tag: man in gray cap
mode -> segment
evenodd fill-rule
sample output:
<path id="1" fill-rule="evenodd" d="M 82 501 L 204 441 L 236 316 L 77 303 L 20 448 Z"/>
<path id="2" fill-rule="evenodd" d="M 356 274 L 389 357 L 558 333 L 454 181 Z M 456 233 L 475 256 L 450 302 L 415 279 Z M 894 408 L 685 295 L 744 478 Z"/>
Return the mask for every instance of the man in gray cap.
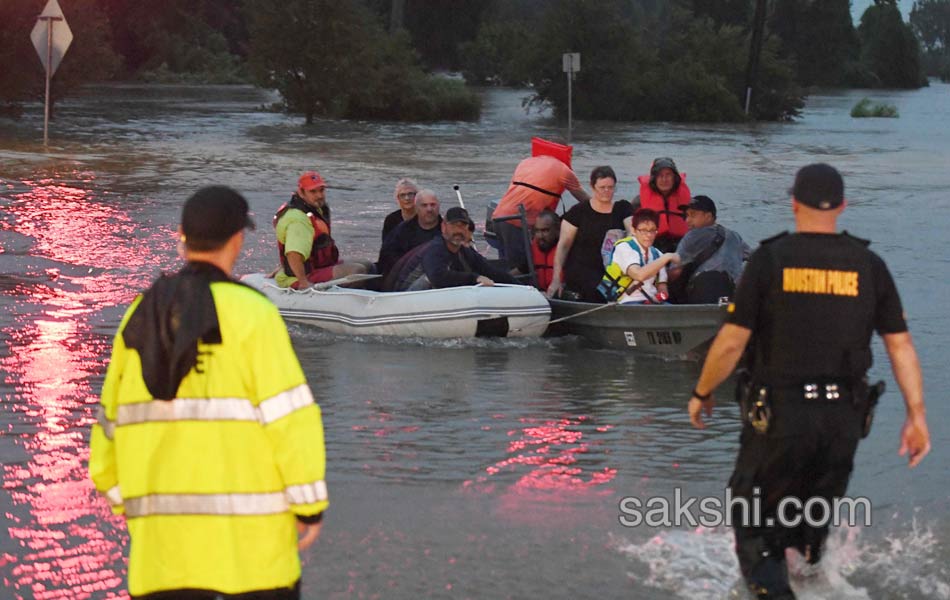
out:
<path id="1" fill-rule="evenodd" d="M 866 373 L 871 364 L 870 338 L 874 329 L 881 335 L 905 403 L 906 418 L 901 434 L 899 455 L 908 455 L 910 467 L 916 466 L 930 450 L 920 366 L 893 279 L 882 259 L 867 248 L 869 242 L 837 231 L 836 222 L 846 205 L 841 174 L 825 163 L 805 166 L 796 175 L 791 202 L 797 230 L 765 240 L 749 260 L 724 324 L 711 347 L 687 408 L 693 426 L 704 429 L 703 414 L 712 415 L 714 391 L 733 371 L 751 339 L 746 375 L 738 377 L 743 425 L 737 462 L 729 483 L 733 500 L 744 499 L 752 511 L 744 510 L 740 503 L 731 503 L 737 554 L 742 574 L 756 598 L 794 598 L 788 582 L 785 548 L 796 548 L 810 564 L 819 562 L 832 513 L 833 499 L 844 497 L 859 440 L 868 433 L 874 408 L 884 383 L 869 385 Z"/>

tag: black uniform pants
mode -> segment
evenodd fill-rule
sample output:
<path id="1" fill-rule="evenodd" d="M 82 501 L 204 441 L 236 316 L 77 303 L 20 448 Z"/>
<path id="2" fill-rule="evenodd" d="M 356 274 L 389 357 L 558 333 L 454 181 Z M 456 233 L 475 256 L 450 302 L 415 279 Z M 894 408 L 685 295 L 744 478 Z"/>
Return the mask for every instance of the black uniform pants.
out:
<path id="1" fill-rule="evenodd" d="M 299 580 L 290 588 L 281 588 L 248 592 L 240 594 L 223 594 L 219 592 L 208 590 L 193 590 L 189 589 L 175 590 L 170 590 L 133 597 L 133 600 L 300 600 L 300 582 Z"/>
<path id="2" fill-rule="evenodd" d="M 694 275 L 689 281 L 686 288 L 686 304 L 713 304 L 718 303 L 721 297 L 733 297 L 735 290 L 735 284 L 729 274 L 723 271 L 706 271 Z"/>
<path id="3" fill-rule="evenodd" d="M 783 498 L 794 497 L 800 502 L 783 510 L 786 521 L 803 515 L 797 508 L 812 498 L 823 498 L 833 509 L 832 498 L 844 496 L 853 466 L 853 459 L 863 428 L 863 409 L 853 404 L 851 393 L 846 391 L 836 400 L 817 399 L 806 400 L 801 390 L 772 394 L 771 403 L 772 414 L 767 434 L 758 434 L 748 423 L 743 428 L 735 470 L 730 480 L 732 498 L 746 498 L 751 508 L 756 497 L 762 506 L 759 524 L 744 522 L 741 504 L 733 503 L 732 517 L 736 540 L 736 549 L 743 575 L 749 583 L 777 590 L 776 597 L 787 590 L 787 572 L 784 562 L 784 549 L 790 547 L 809 552 L 811 562 L 818 562 L 829 525 L 814 527 L 802 520 L 798 526 L 787 526 L 777 519 L 777 511 Z M 821 510 L 813 510 L 812 517 L 822 518 Z M 771 525 L 766 519 L 775 519 Z"/>

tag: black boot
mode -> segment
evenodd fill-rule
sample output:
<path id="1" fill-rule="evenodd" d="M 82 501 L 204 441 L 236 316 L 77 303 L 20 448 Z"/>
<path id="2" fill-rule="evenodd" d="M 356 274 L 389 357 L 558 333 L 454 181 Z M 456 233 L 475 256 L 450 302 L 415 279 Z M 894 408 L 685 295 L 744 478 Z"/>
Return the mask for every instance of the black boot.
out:
<path id="1" fill-rule="evenodd" d="M 788 572 L 783 549 L 771 549 L 763 538 L 755 536 L 739 540 L 737 537 L 736 550 L 742 574 L 750 591 L 758 599 L 771 599 L 792 600 L 796 597 L 789 586 Z"/>

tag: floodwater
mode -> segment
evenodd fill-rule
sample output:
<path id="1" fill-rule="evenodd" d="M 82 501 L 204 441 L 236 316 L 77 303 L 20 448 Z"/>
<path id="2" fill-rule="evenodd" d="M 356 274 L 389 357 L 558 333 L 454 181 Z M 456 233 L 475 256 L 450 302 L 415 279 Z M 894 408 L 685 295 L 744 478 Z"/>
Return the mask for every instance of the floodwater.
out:
<path id="1" fill-rule="evenodd" d="M 22 122 L 0 120 L 0 456 L 2 464 L 0 567 L 4 598 L 125 598 L 126 530 L 85 478 L 88 436 L 113 334 L 126 304 L 161 271 L 176 268 L 173 234 L 183 199 L 202 184 L 228 184 L 247 194 L 258 220 L 238 272 L 269 270 L 276 260 L 269 219 L 303 170 L 316 168 L 330 181 L 336 235 L 345 255 L 374 258 L 396 178 L 409 175 L 453 206 L 458 183 L 466 206 L 477 215 L 502 194 L 532 135 L 564 134 L 547 116 L 522 111 L 522 91 L 486 90 L 484 115 L 478 123 L 396 124 L 321 121 L 308 128 L 298 119 L 261 110 L 275 98 L 251 87 L 108 86 L 59 105 L 48 152 L 42 148 L 42 107 L 31 106 Z M 737 415 L 726 388 L 711 427 L 701 432 L 689 428 L 684 407 L 700 365 L 633 358 L 621 352 L 591 349 L 577 339 L 441 341 L 339 338 L 294 325 L 290 333 L 325 417 L 331 502 L 322 538 L 304 557 L 305 598 L 720 598 L 734 595 L 737 575 L 728 528 L 621 526 L 622 498 L 723 496 L 737 446 Z M 912 472 L 896 453 L 903 408 L 879 342 L 872 374 L 889 382 L 872 434 L 860 447 L 849 494 L 872 502 L 872 525 L 841 528 L 834 534 L 822 578 L 795 578 L 802 598 L 950 598 L 950 483 L 946 391 L 950 386 L 950 318 L 942 299 L 950 296 L 950 259 L 945 247 L 950 202 L 950 86 L 937 83 L 916 92 L 874 92 L 873 99 L 897 105 L 900 119 L 854 120 L 847 115 L 862 91 L 813 95 L 800 121 L 792 124 L 682 125 L 575 122 L 575 165 L 583 180 L 593 166 L 611 163 L 619 174 L 619 197 L 631 198 L 634 180 L 656 156 L 674 156 L 694 190 L 717 200 L 721 221 L 754 243 L 792 225 L 786 191 L 798 166 L 821 159 L 843 171 L 850 203 L 842 226 L 872 241 L 897 278 L 923 365 L 934 451 Z"/>

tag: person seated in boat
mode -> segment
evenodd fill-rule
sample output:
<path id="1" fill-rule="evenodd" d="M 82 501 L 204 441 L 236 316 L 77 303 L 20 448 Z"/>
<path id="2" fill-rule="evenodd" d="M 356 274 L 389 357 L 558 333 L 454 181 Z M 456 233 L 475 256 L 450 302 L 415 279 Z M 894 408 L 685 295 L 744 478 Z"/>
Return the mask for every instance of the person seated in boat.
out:
<path id="1" fill-rule="evenodd" d="M 400 271 L 393 286 L 393 291 L 411 291 L 435 288 L 446 288 L 479 284 L 490 286 L 496 283 L 516 283 L 514 277 L 504 270 L 493 266 L 472 247 L 472 236 L 475 226 L 467 211 L 460 207 L 452 207 L 447 212 L 441 226 L 441 236 L 429 241 L 424 247 L 413 251 L 413 260 L 406 260 L 400 266 Z"/>
<path id="2" fill-rule="evenodd" d="M 553 210 L 544 209 L 538 216 L 532 229 L 531 256 L 536 278 L 536 287 L 545 292 L 552 281 L 553 273 L 554 258 L 560 233 L 560 218 Z M 531 272 L 526 260 L 525 263 L 515 270 L 515 274 L 526 274 Z"/>
<path id="3" fill-rule="evenodd" d="M 402 256 L 414 248 L 431 240 L 439 235 L 441 221 L 439 200 L 434 192 L 429 189 L 422 189 L 417 192 L 414 199 L 415 216 L 401 223 L 386 237 L 380 250 L 377 265 L 377 271 L 385 276 Z"/>
<path id="4" fill-rule="evenodd" d="M 398 206 L 396 210 L 386 216 L 384 222 L 382 230 L 382 241 L 384 241 L 390 232 L 394 230 L 398 225 L 413 218 L 416 214 L 415 199 L 419 189 L 415 181 L 409 178 L 402 178 L 396 182 L 394 193 L 394 198 Z"/>
<path id="5" fill-rule="evenodd" d="M 690 202 L 691 192 L 685 181 L 686 173 L 680 173 L 672 158 L 664 157 L 654 159 L 648 175 L 638 176 L 639 193 L 632 202 L 633 209 L 648 208 L 658 213 L 660 218 L 659 232 L 654 245 L 664 252 L 673 252 L 678 242 L 688 232 L 684 216 L 679 207 Z"/>
<path id="6" fill-rule="evenodd" d="M 550 285 L 547 289 L 548 296 L 570 298 L 590 302 L 605 302 L 597 289 L 610 258 L 614 242 L 626 236 L 631 231 L 632 211 L 630 203 L 625 200 L 613 201 L 617 180 L 614 170 L 608 166 L 600 166 L 593 169 L 590 176 L 590 182 L 594 193 L 589 202 L 580 202 L 567 211 L 562 219 Z"/>
<path id="7" fill-rule="evenodd" d="M 710 197 L 697 194 L 690 203 L 678 207 L 686 212 L 686 222 L 689 230 L 679 243 L 676 251 L 683 263 L 670 271 L 670 291 L 672 302 L 694 304 L 717 303 L 724 297 L 732 298 L 744 264 L 752 252 L 739 234 L 717 223 L 717 207 Z"/>
<path id="8" fill-rule="evenodd" d="M 621 303 L 652 303 L 656 304 L 665 303 L 668 298 L 667 281 L 668 277 L 667 268 L 670 264 L 678 264 L 681 258 L 675 253 L 663 253 L 652 244 L 658 233 L 660 217 L 654 210 L 641 208 L 633 214 L 633 236 L 619 240 L 613 249 L 612 257 L 598 289 L 604 298 L 609 301 L 617 300 Z"/>
<path id="9" fill-rule="evenodd" d="M 367 261 L 341 261 L 339 250 L 331 234 L 331 221 L 330 208 L 326 201 L 326 183 L 320 174 L 314 171 L 307 171 L 300 176 L 297 189 L 290 201 L 281 206 L 273 217 L 281 265 L 275 274 L 277 286 L 304 289 L 315 283 L 319 283 L 353 274 L 367 273 L 372 270 L 372 264 Z"/>
<path id="10" fill-rule="evenodd" d="M 512 177 L 509 187 L 492 214 L 493 219 L 518 214 L 518 206 L 524 204 L 528 228 L 534 226 L 536 219 L 542 210 L 554 210 L 566 189 L 580 202 L 588 201 L 590 196 L 583 188 L 576 175 L 569 165 L 552 156 L 542 154 L 524 159 L 517 166 Z M 526 258 L 521 220 L 495 221 L 495 231 L 502 243 L 502 257 L 514 268 L 523 264 Z"/>

